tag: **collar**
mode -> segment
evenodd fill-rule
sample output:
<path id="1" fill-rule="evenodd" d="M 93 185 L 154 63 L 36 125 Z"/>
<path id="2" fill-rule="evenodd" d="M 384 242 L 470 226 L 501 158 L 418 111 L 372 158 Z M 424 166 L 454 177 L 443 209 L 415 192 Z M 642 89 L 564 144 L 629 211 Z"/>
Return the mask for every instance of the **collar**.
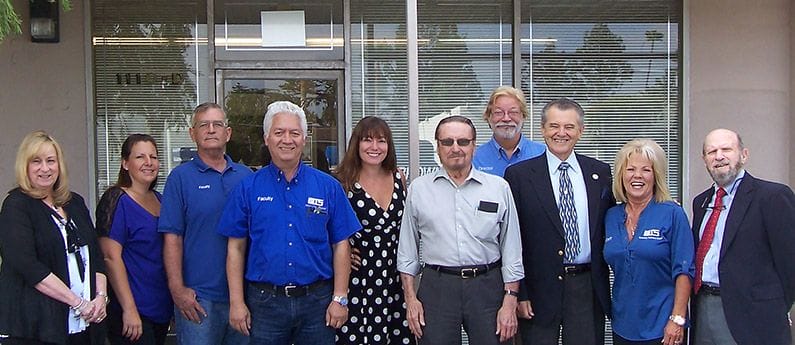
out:
<path id="1" fill-rule="evenodd" d="M 735 179 L 729 186 L 726 190 L 727 196 L 734 196 L 740 184 L 745 176 L 745 169 L 740 169 Z M 713 187 L 713 199 L 715 194 L 716 195 L 718 187 L 716 183 L 713 182 L 712 189 Z"/>
<path id="2" fill-rule="evenodd" d="M 488 142 L 497 152 L 507 156 L 506 150 L 496 141 L 493 135 Z M 512 154 L 512 156 L 519 153 L 524 150 L 526 143 L 523 137 L 523 134 L 520 133 L 516 148 Z"/>
<path id="3" fill-rule="evenodd" d="M 470 171 L 463 184 L 461 185 L 467 184 L 467 182 L 471 180 L 481 184 L 483 183 L 483 179 L 486 174 L 473 166 L 471 166 Z M 439 168 L 434 174 L 433 179 L 435 181 L 441 178 L 448 180 L 451 184 L 456 185 L 453 179 L 449 175 L 444 167 Z"/>
<path id="4" fill-rule="evenodd" d="M 553 154 L 547 149 L 545 153 L 548 163 L 548 168 L 550 176 L 556 176 L 558 173 L 558 167 L 563 161 Z M 574 172 L 576 174 L 581 174 L 581 169 L 577 159 L 576 158 L 576 152 L 572 151 L 565 161 L 570 164 L 569 170 Z"/>
<path id="5" fill-rule="evenodd" d="M 198 153 L 193 153 L 191 158 L 191 162 L 192 162 L 196 165 L 200 172 L 204 172 L 213 169 L 205 163 L 198 155 Z M 226 166 L 225 171 L 228 170 L 236 171 L 236 167 L 232 163 L 231 157 L 224 153 L 224 158 L 226 162 Z"/>
<path id="6" fill-rule="evenodd" d="M 265 170 L 278 182 L 285 180 L 285 175 L 283 171 L 274 164 L 272 163 L 261 169 Z M 293 184 L 298 182 L 299 180 L 303 178 L 303 173 L 305 169 L 303 162 L 299 162 L 294 177 L 288 182 Z"/>

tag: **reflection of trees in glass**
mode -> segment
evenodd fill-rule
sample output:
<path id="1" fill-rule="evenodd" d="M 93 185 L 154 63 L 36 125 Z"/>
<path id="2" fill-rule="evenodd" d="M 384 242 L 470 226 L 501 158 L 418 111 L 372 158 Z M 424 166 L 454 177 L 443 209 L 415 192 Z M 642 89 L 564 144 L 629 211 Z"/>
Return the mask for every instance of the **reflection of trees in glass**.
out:
<path id="1" fill-rule="evenodd" d="M 119 161 L 119 153 L 122 142 L 131 133 L 141 132 L 153 135 L 158 142 L 161 156 L 161 184 L 168 172 L 167 151 L 172 143 L 177 151 L 183 142 L 189 142 L 186 131 L 188 118 L 196 101 L 197 66 L 190 66 L 195 57 L 190 56 L 193 39 L 197 36 L 195 25 L 199 19 L 194 8 L 185 7 L 185 3 L 158 3 L 158 13 L 144 11 L 150 1 L 121 2 L 109 0 L 98 0 L 91 3 L 92 17 L 92 35 L 96 41 L 92 46 L 94 55 L 94 74 L 97 123 L 97 150 L 99 157 L 97 187 L 100 194 L 109 184 L 114 182 Z M 169 131 L 180 134 L 179 138 L 167 137 Z"/>
<path id="2" fill-rule="evenodd" d="M 468 95 L 480 101 L 483 96 L 480 83 L 474 70 L 469 50 L 465 42 L 466 35 L 460 33 L 457 24 L 418 24 L 418 39 L 428 41 L 420 44 L 418 48 L 419 70 L 419 118 L 420 122 L 424 121 L 442 113 L 449 113 L 457 107 L 464 106 L 470 100 L 455 96 Z M 434 147 L 426 141 L 420 141 L 420 155 L 419 160 L 421 166 L 436 166 Z"/>
<path id="3" fill-rule="evenodd" d="M 530 88 L 525 85 L 525 89 L 533 90 L 534 100 L 541 102 L 564 96 L 573 98 L 581 103 L 585 103 L 614 93 L 625 83 L 630 80 L 634 72 L 630 64 L 622 55 L 626 49 L 621 37 L 612 32 L 605 23 L 596 23 L 583 37 L 582 45 L 572 53 L 558 50 L 554 42 L 547 44 L 543 50 L 533 54 L 533 79 L 534 87 Z M 525 65 L 525 70 L 531 66 Z"/>
<path id="4" fill-rule="evenodd" d="M 427 40 L 427 42 L 418 46 L 419 72 L 419 106 L 421 120 L 451 109 L 462 104 L 457 101 L 448 99 L 452 95 L 461 94 L 461 90 L 466 90 L 470 94 L 478 98 L 482 93 L 480 84 L 474 71 L 472 61 L 466 57 L 470 54 L 465 41 L 467 37 L 459 32 L 457 24 L 418 24 L 418 37 L 422 40 Z"/>
<path id="5" fill-rule="evenodd" d="M 649 51 L 650 56 L 648 64 L 646 76 L 645 85 L 647 88 L 649 85 L 649 81 L 652 64 L 652 57 L 654 53 L 655 45 L 656 42 L 661 42 L 663 39 L 663 34 L 656 30 L 649 30 L 645 32 L 645 37 L 646 41 L 650 42 L 650 53 Z"/>
<path id="6" fill-rule="evenodd" d="M 109 137 L 110 147 L 119 147 L 128 134 L 127 120 L 143 121 L 147 133 L 156 134 L 163 133 L 165 127 L 185 124 L 185 117 L 190 114 L 195 103 L 195 72 L 185 62 L 185 55 L 188 45 L 182 42 L 193 36 L 190 24 L 118 23 L 101 34 L 111 38 L 132 38 L 156 40 L 163 40 L 161 44 L 149 46 L 115 46 L 111 45 L 97 46 L 96 53 L 107 65 L 97 66 L 97 79 L 104 81 L 106 85 L 98 90 L 98 101 L 111 105 L 112 112 L 97 111 L 112 118 L 110 129 L 115 136 Z M 140 124 L 134 125 L 140 132 Z"/>
<path id="7" fill-rule="evenodd" d="M 227 146 L 227 153 L 236 161 L 249 166 L 260 166 L 267 162 L 267 149 L 264 145 L 262 123 L 268 105 L 276 101 L 290 101 L 302 107 L 306 113 L 310 134 L 317 128 L 331 128 L 335 138 L 322 138 L 313 137 L 313 141 L 324 140 L 324 145 L 317 145 L 316 151 L 325 149 L 329 142 L 336 140 L 336 105 L 337 89 L 336 80 L 301 80 L 286 80 L 276 88 L 253 88 L 244 86 L 238 83 L 232 87 L 225 100 L 225 106 L 228 118 L 233 131 L 232 139 Z M 313 162 L 316 167 L 327 169 L 327 163 L 323 160 L 317 160 Z M 317 157 L 321 153 L 314 152 L 312 156 Z"/>

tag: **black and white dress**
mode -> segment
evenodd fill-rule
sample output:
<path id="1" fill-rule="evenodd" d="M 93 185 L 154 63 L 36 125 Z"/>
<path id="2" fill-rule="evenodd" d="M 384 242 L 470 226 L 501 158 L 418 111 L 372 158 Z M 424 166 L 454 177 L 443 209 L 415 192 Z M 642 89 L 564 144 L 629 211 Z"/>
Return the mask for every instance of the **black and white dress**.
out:
<path id="1" fill-rule="evenodd" d="M 349 289 L 349 319 L 338 331 L 336 344 L 415 344 L 414 338 L 409 329 L 406 319 L 406 311 L 401 284 L 396 266 L 398 239 L 406 195 L 399 173 L 395 173 L 394 188 L 390 205 L 385 210 L 364 190 L 358 182 L 354 184 L 353 190 L 348 192 L 348 198 L 364 228 L 351 238 L 352 246 L 360 251 L 362 262 L 358 271 L 352 271 Z"/>

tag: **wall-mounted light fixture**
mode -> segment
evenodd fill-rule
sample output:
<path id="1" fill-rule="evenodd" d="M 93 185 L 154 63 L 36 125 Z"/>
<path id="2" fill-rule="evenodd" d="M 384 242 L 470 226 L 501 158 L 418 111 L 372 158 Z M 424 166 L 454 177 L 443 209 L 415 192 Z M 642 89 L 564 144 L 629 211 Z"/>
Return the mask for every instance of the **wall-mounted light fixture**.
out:
<path id="1" fill-rule="evenodd" d="M 41 42 L 54 43 L 59 42 L 59 0 L 29 0 L 30 6 L 30 29 L 32 42 Z"/>

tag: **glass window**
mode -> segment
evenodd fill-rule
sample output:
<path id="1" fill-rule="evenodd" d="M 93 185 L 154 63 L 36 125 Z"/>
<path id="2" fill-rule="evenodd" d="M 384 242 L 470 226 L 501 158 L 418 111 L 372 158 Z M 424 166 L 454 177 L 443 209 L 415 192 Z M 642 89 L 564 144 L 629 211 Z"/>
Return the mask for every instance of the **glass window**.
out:
<path id="1" fill-rule="evenodd" d="M 450 115 L 461 115 L 469 117 L 475 123 L 478 134 L 478 144 L 486 141 L 492 135 L 488 125 L 482 118 L 490 93 L 498 86 L 512 84 L 512 38 L 513 2 L 508 0 L 490 2 L 472 1 L 449 1 L 419 2 L 418 8 L 419 109 L 420 174 L 435 171 L 440 164 L 435 149 L 434 133 L 436 126 L 441 119 Z"/>
<path id="2" fill-rule="evenodd" d="M 536 140 L 540 140 L 540 109 L 550 100 L 561 97 L 570 97 L 584 107 L 586 130 L 575 150 L 612 164 L 616 153 L 628 141 L 635 138 L 647 138 L 655 140 L 667 152 L 669 164 L 669 186 L 675 198 L 681 194 L 681 83 L 679 75 L 681 56 L 680 46 L 681 6 L 680 1 L 566 1 L 536 0 L 522 3 L 522 89 L 532 101 L 532 131 Z"/>
<path id="3" fill-rule="evenodd" d="M 409 157 L 408 124 L 407 58 L 406 39 L 406 6 L 404 2 L 394 1 L 351 1 L 351 64 L 350 62 L 352 124 L 355 125 L 363 116 L 380 116 L 390 125 L 395 142 L 398 165 L 408 172 Z"/>
<path id="4" fill-rule="evenodd" d="M 120 147 L 130 133 L 144 133 L 152 135 L 157 140 L 161 165 L 159 184 L 160 189 L 169 171 L 183 160 L 185 155 L 194 145 L 188 134 L 188 120 L 198 99 L 206 100 L 211 95 L 207 60 L 206 3 L 202 1 L 179 1 L 169 2 L 149 0 L 126 1 L 98 0 L 91 2 L 95 93 L 97 176 L 96 187 L 99 194 L 116 181 L 120 162 Z"/>
<path id="5" fill-rule="evenodd" d="M 343 13 L 341 0 L 285 1 L 276 1 L 238 0 L 234 1 L 216 0 L 214 8 L 216 59 L 221 60 L 343 60 Z"/>

